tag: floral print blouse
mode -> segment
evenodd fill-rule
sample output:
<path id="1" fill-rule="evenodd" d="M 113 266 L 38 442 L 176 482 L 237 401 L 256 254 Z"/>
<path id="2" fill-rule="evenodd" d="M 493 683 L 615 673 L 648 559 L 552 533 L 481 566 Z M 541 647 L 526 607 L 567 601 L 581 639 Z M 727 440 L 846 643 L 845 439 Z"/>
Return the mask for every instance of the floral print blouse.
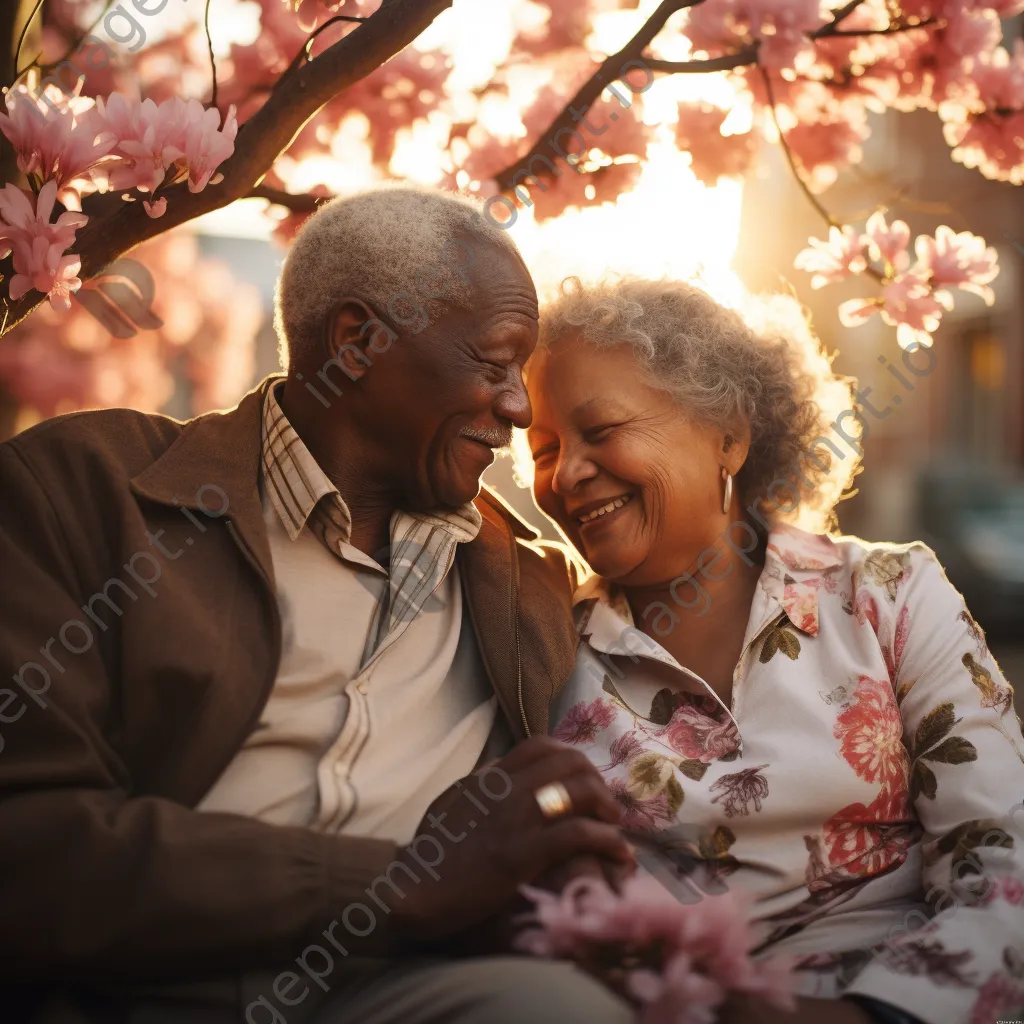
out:
<path id="1" fill-rule="evenodd" d="M 1024 1016 L 1024 741 L 1011 694 L 981 631 L 927 546 L 870 544 L 851 537 L 828 538 L 782 526 L 771 533 L 734 677 L 731 708 L 651 637 L 635 629 L 626 598 L 597 577 L 586 581 L 574 598 L 581 641 L 574 674 L 552 704 L 551 732 L 581 750 L 599 767 L 621 805 L 642 865 L 685 902 L 735 885 L 752 893 L 761 954 L 795 957 L 802 994 L 828 998 L 857 993 L 891 1003 L 930 1024 L 988 1024 Z"/>

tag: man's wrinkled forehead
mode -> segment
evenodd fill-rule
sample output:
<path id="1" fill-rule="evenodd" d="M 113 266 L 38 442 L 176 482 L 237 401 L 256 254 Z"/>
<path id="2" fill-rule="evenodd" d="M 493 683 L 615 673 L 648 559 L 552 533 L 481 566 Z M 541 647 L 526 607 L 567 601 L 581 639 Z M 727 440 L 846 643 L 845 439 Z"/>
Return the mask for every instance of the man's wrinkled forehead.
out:
<path id="1" fill-rule="evenodd" d="M 539 322 L 539 306 L 536 288 L 528 269 L 517 251 L 504 248 L 486 239 L 470 238 L 464 240 L 469 247 L 470 255 L 469 277 L 473 291 L 472 312 L 488 318 L 510 315 L 522 315 L 535 323 Z"/>

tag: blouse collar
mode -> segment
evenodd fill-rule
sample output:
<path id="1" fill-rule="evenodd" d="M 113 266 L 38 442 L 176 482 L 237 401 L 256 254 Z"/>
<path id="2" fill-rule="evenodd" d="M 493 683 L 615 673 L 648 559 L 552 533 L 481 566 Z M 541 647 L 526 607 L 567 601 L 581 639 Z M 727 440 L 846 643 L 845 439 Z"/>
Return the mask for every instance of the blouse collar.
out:
<path id="1" fill-rule="evenodd" d="M 834 593 L 837 585 L 835 574 L 843 563 L 839 551 L 830 536 L 812 534 L 786 524 L 779 524 L 769 534 L 764 566 L 759 581 L 761 588 L 786 614 L 793 626 L 809 636 L 817 636 L 819 628 L 818 594 L 821 589 Z M 578 607 L 577 620 L 580 631 L 589 630 L 592 644 L 604 650 L 609 643 L 622 642 L 622 623 L 635 628 L 635 622 L 625 594 L 619 587 L 596 575 L 591 575 L 574 591 L 573 604 Z M 598 606 L 613 614 L 595 613 Z M 638 641 L 645 635 L 634 629 Z"/>

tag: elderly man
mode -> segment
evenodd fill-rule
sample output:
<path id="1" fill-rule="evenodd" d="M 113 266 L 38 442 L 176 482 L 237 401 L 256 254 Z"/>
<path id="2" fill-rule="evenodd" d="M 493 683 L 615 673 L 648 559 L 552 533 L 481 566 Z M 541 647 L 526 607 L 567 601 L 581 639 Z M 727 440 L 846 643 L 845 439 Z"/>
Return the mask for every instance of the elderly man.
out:
<path id="1" fill-rule="evenodd" d="M 537 339 L 537 298 L 529 275 L 511 240 L 466 200 L 401 188 L 329 203 L 310 219 L 293 244 L 278 284 L 277 323 L 289 371 L 264 382 L 234 409 L 183 423 L 119 409 L 49 420 L 0 447 L 2 598 L 0 648 L 14 682 L 0 692 L 0 967 L 15 1020 L 373 1024 L 629 1021 L 629 1009 L 587 978 L 564 965 L 507 957 L 457 958 L 481 923 L 509 910 L 518 885 L 581 856 L 629 862 L 611 795 L 587 760 L 544 737 L 549 699 L 571 672 L 574 651 L 568 563 L 479 484 L 481 473 L 531 414 L 520 372 Z"/>

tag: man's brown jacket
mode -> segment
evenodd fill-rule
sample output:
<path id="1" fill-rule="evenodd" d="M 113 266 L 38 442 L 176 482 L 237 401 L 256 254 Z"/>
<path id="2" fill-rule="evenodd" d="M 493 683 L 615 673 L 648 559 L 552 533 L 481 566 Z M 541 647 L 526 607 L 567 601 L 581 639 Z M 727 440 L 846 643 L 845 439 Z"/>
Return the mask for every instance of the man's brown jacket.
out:
<path id="1" fill-rule="evenodd" d="M 123 410 L 73 414 L 41 424 L 0 447 L 0 711 L 0 983 L 52 984 L 157 981 L 270 967 L 291 960 L 388 866 L 397 851 L 390 841 L 337 836 L 193 809 L 254 729 L 275 680 L 281 649 L 281 627 L 258 489 L 261 405 L 267 380 L 232 410 L 184 422 Z M 576 646 L 570 607 L 571 569 L 559 548 L 536 543 L 536 533 L 486 490 L 476 501 L 484 522 L 476 540 L 457 549 L 467 606 L 492 685 L 516 736 L 545 732 L 548 701 L 570 674 Z M 394 947 L 386 916 L 379 914 L 377 926 L 363 941 L 345 934 L 352 954 L 387 955 Z"/>

